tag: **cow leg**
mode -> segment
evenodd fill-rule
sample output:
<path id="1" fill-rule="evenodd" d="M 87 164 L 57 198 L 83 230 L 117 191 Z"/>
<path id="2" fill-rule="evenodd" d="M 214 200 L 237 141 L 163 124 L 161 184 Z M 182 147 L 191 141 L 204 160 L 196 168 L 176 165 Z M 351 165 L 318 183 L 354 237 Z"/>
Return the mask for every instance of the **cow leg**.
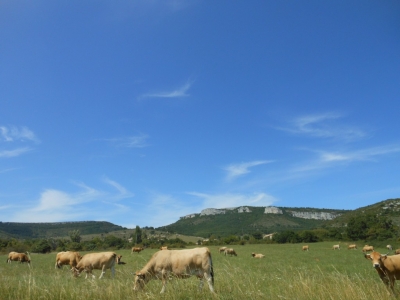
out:
<path id="1" fill-rule="evenodd" d="M 212 281 L 212 279 L 211 275 L 210 275 L 206 272 L 204 272 L 204 277 L 207 281 L 209 288 L 212 293 L 215 293 Z"/>
<path id="2" fill-rule="evenodd" d="M 102 278 L 105 273 L 105 265 L 103 265 L 101 274 L 99 278 L 100 280 Z"/>
<path id="3" fill-rule="evenodd" d="M 168 277 L 166 273 L 162 272 L 161 277 L 162 275 L 162 288 L 160 294 L 165 292 L 166 288 L 167 278 L 168 280 L 167 276 Z"/>
<path id="4" fill-rule="evenodd" d="M 115 266 L 114 264 L 111 268 L 112 278 L 116 277 L 115 276 Z"/>

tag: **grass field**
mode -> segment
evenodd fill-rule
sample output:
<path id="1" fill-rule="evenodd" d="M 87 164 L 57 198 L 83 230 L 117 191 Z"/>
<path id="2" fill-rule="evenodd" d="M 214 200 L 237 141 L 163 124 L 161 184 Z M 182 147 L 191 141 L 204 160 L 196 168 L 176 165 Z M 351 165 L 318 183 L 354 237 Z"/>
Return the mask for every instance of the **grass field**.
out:
<path id="1" fill-rule="evenodd" d="M 389 299 L 393 298 L 379 278 L 371 263 L 364 258 L 361 250 L 348 250 L 344 243 L 341 250 L 332 250 L 333 243 L 322 243 L 310 244 L 310 251 L 302 252 L 300 244 L 268 245 L 254 245 L 234 246 L 238 257 L 226 257 L 218 252 L 218 247 L 209 247 L 212 253 L 215 277 L 216 296 L 212 297 L 206 283 L 202 291 L 198 291 L 198 280 L 194 277 L 183 280 L 172 279 L 168 284 L 166 292 L 160 296 L 161 282 L 157 280 L 150 281 L 143 292 L 133 292 L 133 273 L 142 268 L 156 250 L 147 249 L 139 254 L 132 254 L 127 250 L 115 251 L 123 256 L 122 260 L 127 264 L 116 266 L 116 275 L 113 280 L 108 269 L 103 279 L 85 279 L 84 273 L 80 278 L 73 278 L 67 267 L 60 270 L 54 268 L 56 253 L 48 254 L 31 254 L 32 263 L 30 269 L 26 263 L 22 264 L 15 262 L 6 264 L 7 255 L 1 255 L 0 274 L 0 299 L 11 299 L 15 300 L 32 299 L 143 299 L 297 299 L 314 299 Z M 267 256 L 263 259 L 255 259 L 250 256 L 252 252 L 262 253 Z M 100 271 L 94 270 L 96 277 L 100 276 Z M 376 249 L 382 253 L 386 253 L 386 249 Z M 400 291 L 400 281 L 397 287 L 396 291 Z"/>

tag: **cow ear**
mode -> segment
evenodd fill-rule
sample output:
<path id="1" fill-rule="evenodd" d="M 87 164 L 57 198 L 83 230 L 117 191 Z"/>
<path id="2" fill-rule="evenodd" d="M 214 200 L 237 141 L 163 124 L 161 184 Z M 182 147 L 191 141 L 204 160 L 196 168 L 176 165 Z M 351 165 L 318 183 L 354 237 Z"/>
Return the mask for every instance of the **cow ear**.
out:
<path id="1" fill-rule="evenodd" d="M 364 254 L 365 258 L 367 259 L 371 259 L 370 254 Z"/>
<path id="2" fill-rule="evenodd" d="M 381 260 L 383 261 L 387 258 L 387 254 L 383 254 L 385 255 L 381 255 Z"/>

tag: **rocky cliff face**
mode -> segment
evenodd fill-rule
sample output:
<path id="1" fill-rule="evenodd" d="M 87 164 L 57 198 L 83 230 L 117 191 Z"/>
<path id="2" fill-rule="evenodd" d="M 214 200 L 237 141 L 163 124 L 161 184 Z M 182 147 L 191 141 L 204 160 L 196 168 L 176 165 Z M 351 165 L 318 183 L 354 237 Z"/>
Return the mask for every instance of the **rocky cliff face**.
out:
<path id="1" fill-rule="evenodd" d="M 331 220 L 335 218 L 341 214 L 330 213 L 328 212 L 308 211 L 304 211 L 284 210 L 290 214 L 294 217 L 306 219 L 327 220 Z M 237 210 L 238 213 L 250 213 L 252 212 L 250 208 L 246 206 L 240 206 L 242 207 L 231 208 L 217 209 L 213 208 L 209 208 L 202 210 L 200 214 L 196 213 L 187 215 L 180 218 L 183 219 L 193 218 L 197 216 L 203 216 L 212 215 L 225 214 L 229 210 Z M 282 214 L 285 212 L 280 208 L 272 206 L 264 207 L 264 214 Z"/>
<path id="2" fill-rule="evenodd" d="M 296 217 L 306 219 L 326 220 L 331 220 L 337 217 L 339 215 L 335 214 L 326 212 L 305 212 L 291 211 L 287 211 L 291 213 L 293 217 Z"/>

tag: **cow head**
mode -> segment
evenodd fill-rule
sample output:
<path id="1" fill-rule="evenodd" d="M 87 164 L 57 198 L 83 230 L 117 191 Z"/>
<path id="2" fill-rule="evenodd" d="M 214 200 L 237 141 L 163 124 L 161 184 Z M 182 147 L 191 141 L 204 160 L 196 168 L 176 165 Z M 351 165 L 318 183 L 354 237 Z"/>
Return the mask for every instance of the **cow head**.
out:
<path id="1" fill-rule="evenodd" d="M 387 257 L 387 254 L 383 254 L 383 255 L 378 252 L 374 251 L 372 253 L 368 254 L 364 254 L 365 258 L 371 260 L 374 268 L 380 268 L 384 261 Z"/>
<path id="2" fill-rule="evenodd" d="M 140 271 L 135 273 L 134 286 L 133 290 L 136 291 L 142 290 L 147 282 L 148 280 L 148 279 L 145 273 L 141 273 Z"/>
<path id="3" fill-rule="evenodd" d="M 251 254 L 253 258 L 256 254 L 254 253 L 253 253 Z"/>
<path id="4" fill-rule="evenodd" d="M 72 273 L 73 271 L 73 276 L 76 277 L 78 277 L 80 275 L 81 271 L 82 270 L 77 269 L 79 268 L 73 267 L 71 269 Z"/>

